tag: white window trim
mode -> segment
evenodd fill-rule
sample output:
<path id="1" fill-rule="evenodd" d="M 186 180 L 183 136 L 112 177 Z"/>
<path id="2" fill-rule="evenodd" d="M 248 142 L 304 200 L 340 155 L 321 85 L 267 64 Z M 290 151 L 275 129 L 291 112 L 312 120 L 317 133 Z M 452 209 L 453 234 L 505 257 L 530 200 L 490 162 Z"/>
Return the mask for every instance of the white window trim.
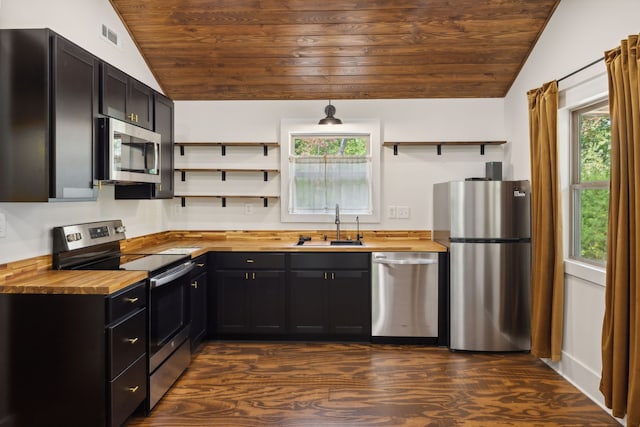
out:
<path id="1" fill-rule="evenodd" d="M 572 199 L 571 190 L 571 166 L 572 162 L 571 143 L 571 112 L 584 106 L 591 104 L 608 96 L 608 85 L 607 74 L 604 62 L 603 61 L 559 83 L 558 139 L 559 149 L 559 164 L 564 165 L 560 170 L 560 177 L 562 192 L 562 222 L 567 225 L 563 227 L 564 255 L 564 273 L 601 286 L 605 286 L 606 267 L 585 263 L 569 257 L 569 247 L 571 243 L 570 231 L 572 224 L 570 205 Z"/>
<path id="2" fill-rule="evenodd" d="M 314 124 L 315 119 L 282 119 L 280 127 L 280 139 L 281 169 L 280 173 L 281 181 L 281 222 L 316 223 L 335 223 L 335 214 L 289 214 L 290 194 L 289 158 L 292 148 L 291 139 L 292 135 L 297 135 L 348 134 L 365 134 L 369 135 L 371 147 L 372 169 L 372 215 L 357 215 L 361 223 L 380 223 L 381 177 L 381 124 L 379 120 L 375 119 L 346 120 L 342 125 L 322 125 Z M 345 223 L 355 223 L 355 215 L 341 214 L 341 221 Z"/>

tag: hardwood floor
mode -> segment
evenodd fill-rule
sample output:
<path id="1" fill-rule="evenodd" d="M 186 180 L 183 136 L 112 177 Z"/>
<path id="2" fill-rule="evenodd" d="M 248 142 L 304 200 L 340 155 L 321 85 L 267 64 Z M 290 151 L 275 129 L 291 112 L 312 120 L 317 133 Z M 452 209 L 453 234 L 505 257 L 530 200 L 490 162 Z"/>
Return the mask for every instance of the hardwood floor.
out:
<path id="1" fill-rule="evenodd" d="M 544 363 L 528 354 L 494 354 L 451 352 L 443 348 L 423 346 L 375 345 L 358 343 L 246 342 L 206 342 L 188 369 L 159 403 L 149 417 L 135 417 L 126 425 L 163 427 L 176 426 L 493 426 L 619 426 L 615 420 Z"/>

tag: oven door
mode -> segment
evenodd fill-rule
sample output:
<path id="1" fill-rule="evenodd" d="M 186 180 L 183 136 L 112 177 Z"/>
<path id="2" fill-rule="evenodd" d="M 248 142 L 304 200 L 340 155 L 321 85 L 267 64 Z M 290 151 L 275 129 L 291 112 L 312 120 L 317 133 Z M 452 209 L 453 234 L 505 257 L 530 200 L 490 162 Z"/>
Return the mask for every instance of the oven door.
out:
<path id="1" fill-rule="evenodd" d="M 149 304 L 149 372 L 153 373 L 156 369 L 165 360 L 188 338 L 190 319 L 190 290 L 189 286 L 190 278 L 190 272 L 194 267 L 194 263 L 189 261 L 156 276 L 150 277 Z"/>

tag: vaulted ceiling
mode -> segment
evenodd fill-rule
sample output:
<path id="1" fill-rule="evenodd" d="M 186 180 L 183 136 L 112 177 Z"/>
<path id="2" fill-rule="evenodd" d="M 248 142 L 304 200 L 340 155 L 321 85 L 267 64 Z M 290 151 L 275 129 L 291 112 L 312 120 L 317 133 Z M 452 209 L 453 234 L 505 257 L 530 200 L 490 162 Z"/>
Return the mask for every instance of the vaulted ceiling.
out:
<path id="1" fill-rule="evenodd" d="M 164 91 L 174 100 L 333 99 L 438 98 L 504 97 L 560 0 L 157 0 L 110 0 L 131 34 Z"/>

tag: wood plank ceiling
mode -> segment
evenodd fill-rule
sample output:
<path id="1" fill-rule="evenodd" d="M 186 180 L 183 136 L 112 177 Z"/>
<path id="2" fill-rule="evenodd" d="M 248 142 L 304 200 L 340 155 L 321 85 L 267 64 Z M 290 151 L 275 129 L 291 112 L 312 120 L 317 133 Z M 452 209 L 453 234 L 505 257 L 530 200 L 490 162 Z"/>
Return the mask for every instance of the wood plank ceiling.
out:
<path id="1" fill-rule="evenodd" d="M 164 91 L 174 100 L 341 99 L 439 98 L 504 97 L 560 0 L 210 0 L 110 0 L 131 34 Z"/>

